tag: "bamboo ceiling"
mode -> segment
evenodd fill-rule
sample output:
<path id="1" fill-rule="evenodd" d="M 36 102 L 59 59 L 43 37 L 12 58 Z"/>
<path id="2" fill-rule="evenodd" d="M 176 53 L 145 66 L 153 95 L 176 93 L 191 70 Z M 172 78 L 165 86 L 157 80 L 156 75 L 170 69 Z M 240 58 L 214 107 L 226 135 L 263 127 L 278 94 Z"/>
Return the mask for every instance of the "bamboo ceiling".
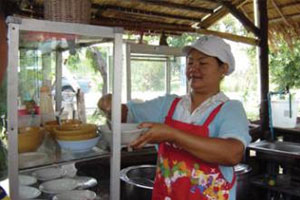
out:
<path id="1" fill-rule="evenodd" d="M 109 26 L 118 26 L 122 27 L 127 31 L 146 34 L 151 33 L 181 34 L 185 32 L 195 32 L 216 34 L 208 31 L 209 27 L 226 15 L 231 13 L 238 18 L 242 19 L 245 28 L 257 35 L 258 30 L 254 25 L 254 17 L 253 0 L 163 0 L 91 0 L 92 4 L 91 24 Z M 274 38 L 274 34 L 282 34 L 287 39 L 298 37 L 300 36 L 300 0 L 268 0 L 269 35 L 271 39 Z M 43 18 L 43 0 L 20 0 L 18 14 L 30 16 L 38 18 Z"/>

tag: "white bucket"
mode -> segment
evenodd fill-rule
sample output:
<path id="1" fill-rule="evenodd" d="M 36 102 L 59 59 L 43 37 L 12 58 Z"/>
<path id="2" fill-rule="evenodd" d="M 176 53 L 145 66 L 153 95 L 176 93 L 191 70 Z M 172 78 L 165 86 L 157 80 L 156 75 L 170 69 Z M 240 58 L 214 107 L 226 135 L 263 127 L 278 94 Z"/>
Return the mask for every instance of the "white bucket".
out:
<path id="1" fill-rule="evenodd" d="M 291 116 L 290 114 L 290 110 L 289 101 L 287 100 L 276 100 L 272 101 L 271 100 L 272 118 L 273 127 L 288 128 L 295 128 L 297 124 L 298 105 L 298 101 L 291 101 Z"/>

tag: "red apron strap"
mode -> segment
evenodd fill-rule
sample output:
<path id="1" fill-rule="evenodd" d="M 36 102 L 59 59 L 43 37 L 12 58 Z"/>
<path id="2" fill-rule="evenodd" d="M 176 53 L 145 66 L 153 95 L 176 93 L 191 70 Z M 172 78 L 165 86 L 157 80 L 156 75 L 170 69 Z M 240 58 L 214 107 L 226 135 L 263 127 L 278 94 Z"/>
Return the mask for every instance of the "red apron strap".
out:
<path id="1" fill-rule="evenodd" d="M 180 100 L 180 98 L 175 98 L 172 103 L 170 109 L 169 109 L 167 117 L 172 118 L 173 115 L 177 105 Z"/>
<path id="2" fill-rule="evenodd" d="M 223 105 L 225 103 L 222 103 L 216 107 L 210 114 L 206 120 L 203 125 L 204 127 L 208 127 L 208 126 L 218 113 Z"/>
<path id="3" fill-rule="evenodd" d="M 226 189 L 230 190 L 234 185 L 236 181 L 236 174 L 234 170 L 234 167 L 233 169 L 233 176 L 232 180 L 227 187 L 229 187 Z"/>

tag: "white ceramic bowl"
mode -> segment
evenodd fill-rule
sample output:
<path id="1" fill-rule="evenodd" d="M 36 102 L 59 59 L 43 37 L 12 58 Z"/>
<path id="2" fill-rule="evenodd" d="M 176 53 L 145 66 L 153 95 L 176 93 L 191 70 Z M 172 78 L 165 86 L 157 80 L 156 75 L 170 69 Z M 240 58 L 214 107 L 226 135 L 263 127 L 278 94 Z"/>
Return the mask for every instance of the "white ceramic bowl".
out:
<path id="1" fill-rule="evenodd" d="M 57 141 L 62 149 L 67 150 L 69 150 L 73 152 L 85 152 L 91 150 L 98 142 L 100 138 L 100 136 L 97 136 L 97 137 L 85 140 L 72 141 L 58 140 Z"/>
<path id="2" fill-rule="evenodd" d="M 32 199 L 37 197 L 41 195 L 40 189 L 39 191 L 37 188 L 36 188 L 28 186 L 19 186 L 19 193 L 20 199 Z"/>
<path id="3" fill-rule="evenodd" d="M 76 180 L 68 178 L 63 178 L 61 179 L 57 179 L 45 182 L 40 185 L 39 188 L 42 192 L 49 194 L 57 194 L 62 193 L 68 191 L 74 190 L 77 186 L 78 188 L 78 183 Z"/>
<path id="4" fill-rule="evenodd" d="M 137 128 L 139 124 L 137 123 L 122 123 L 121 126 L 121 145 L 124 146 L 128 145 L 130 143 L 139 137 L 142 133 L 146 131 L 147 129 L 144 128 L 142 129 Z M 100 131 L 101 132 L 102 132 L 106 141 L 111 145 L 112 139 L 112 133 L 110 129 L 109 129 L 107 125 L 103 125 L 99 127 Z"/>
<path id="5" fill-rule="evenodd" d="M 62 168 L 54 167 L 52 168 L 41 169 L 33 172 L 32 175 L 38 179 L 38 180 L 45 181 L 60 178 L 66 175 L 66 170 L 60 169 Z"/>
<path id="6" fill-rule="evenodd" d="M 37 181 L 37 179 L 35 177 L 27 175 L 19 175 L 19 184 L 25 186 L 27 186 L 35 184 Z"/>
<path id="7" fill-rule="evenodd" d="M 72 190 L 74 191 L 69 191 L 58 194 L 53 197 L 53 200 L 92 200 L 96 199 L 96 193 L 92 191 L 88 190 Z"/>

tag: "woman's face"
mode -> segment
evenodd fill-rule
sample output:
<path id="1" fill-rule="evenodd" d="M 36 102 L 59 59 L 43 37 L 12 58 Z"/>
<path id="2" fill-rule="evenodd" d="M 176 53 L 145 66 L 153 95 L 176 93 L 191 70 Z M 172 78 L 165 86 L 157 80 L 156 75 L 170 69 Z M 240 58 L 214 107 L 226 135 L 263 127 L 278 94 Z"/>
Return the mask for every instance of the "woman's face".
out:
<path id="1" fill-rule="evenodd" d="M 226 64 L 220 64 L 216 58 L 207 55 L 194 49 L 192 49 L 189 53 L 187 57 L 187 62 L 186 75 L 193 92 L 206 92 L 210 93 L 211 92 L 215 92 L 219 91 L 220 82 L 228 70 L 228 65 Z"/>

